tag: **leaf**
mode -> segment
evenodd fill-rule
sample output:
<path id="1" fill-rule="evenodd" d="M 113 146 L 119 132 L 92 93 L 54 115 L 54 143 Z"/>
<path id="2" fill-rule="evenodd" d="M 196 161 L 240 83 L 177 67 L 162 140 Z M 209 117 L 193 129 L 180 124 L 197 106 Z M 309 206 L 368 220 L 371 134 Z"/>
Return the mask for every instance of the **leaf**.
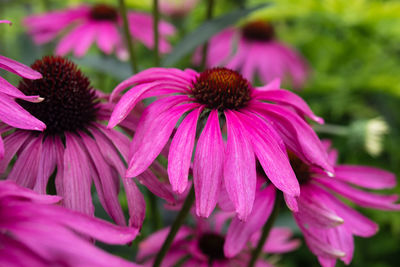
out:
<path id="1" fill-rule="evenodd" d="M 176 45 L 171 53 L 165 57 L 162 63 L 162 66 L 173 66 L 176 62 L 199 46 L 206 42 L 214 35 L 248 15 L 254 11 L 262 7 L 266 7 L 268 4 L 263 4 L 251 8 L 245 9 L 236 10 L 227 14 L 205 22 L 195 30 L 188 34 Z"/>
<path id="2" fill-rule="evenodd" d="M 110 75 L 118 79 L 124 80 L 132 75 L 132 73 L 128 63 L 119 61 L 111 57 L 105 57 L 93 55 L 86 55 L 85 57 L 77 59 L 78 58 L 71 58 L 75 63 L 81 66 L 86 66 Z"/>

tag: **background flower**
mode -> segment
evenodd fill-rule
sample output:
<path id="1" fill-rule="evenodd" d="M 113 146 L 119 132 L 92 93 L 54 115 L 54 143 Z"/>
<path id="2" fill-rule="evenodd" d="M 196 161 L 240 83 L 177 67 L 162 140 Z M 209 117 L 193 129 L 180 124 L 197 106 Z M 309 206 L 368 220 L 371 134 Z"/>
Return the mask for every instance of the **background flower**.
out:
<path id="1" fill-rule="evenodd" d="M 119 32 L 122 22 L 117 9 L 111 5 L 101 4 L 97 4 L 92 6 L 83 5 L 58 11 L 54 11 L 43 14 L 25 17 L 24 23 L 27 28 L 29 33 L 37 44 L 41 44 L 46 43 L 54 39 L 66 29 L 72 27 L 74 28 L 60 40 L 56 48 L 55 54 L 63 56 L 73 50 L 75 57 L 81 57 L 86 54 L 91 45 L 96 42 L 100 50 L 106 54 L 111 54 L 115 49 L 120 58 L 126 58 L 126 51 L 123 44 L 123 38 Z M 130 11 L 128 14 L 128 19 L 132 36 L 150 48 L 154 46 L 152 22 L 152 18 L 148 14 Z M 160 36 L 159 45 L 160 52 L 165 53 L 171 49 L 170 44 L 167 42 L 166 37 L 174 34 L 175 30 L 173 26 L 165 21 L 161 21 L 159 27 Z"/>

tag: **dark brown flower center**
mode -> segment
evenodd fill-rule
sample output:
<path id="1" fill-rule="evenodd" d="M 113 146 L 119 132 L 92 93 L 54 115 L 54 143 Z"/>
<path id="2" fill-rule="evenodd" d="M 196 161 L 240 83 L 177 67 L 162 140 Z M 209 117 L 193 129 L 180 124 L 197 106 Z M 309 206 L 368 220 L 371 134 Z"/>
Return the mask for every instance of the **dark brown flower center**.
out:
<path id="1" fill-rule="evenodd" d="M 274 29 L 272 25 L 266 22 L 259 20 L 261 21 L 254 21 L 246 24 L 242 29 L 242 33 L 244 38 L 251 41 L 263 41 L 265 42 L 274 39 L 275 35 Z"/>
<path id="2" fill-rule="evenodd" d="M 288 154 L 290 162 L 290 163 L 297 178 L 300 184 L 304 184 L 310 181 L 311 179 L 311 177 L 310 166 L 305 163 L 300 159 L 292 152 L 289 151 Z"/>
<path id="3" fill-rule="evenodd" d="M 43 75 L 43 79 L 35 80 L 23 79 L 18 86 L 21 91 L 27 95 L 39 95 L 45 99 L 39 103 L 32 103 L 21 100 L 18 101 L 22 106 L 34 116 L 45 123 L 47 127 L 44 133 L 51 135 L 64 133 L 66 131 L 72 132 L 84 129 L 96 119 L 98 109 L 95 92 L 91 86 L 88 78 L 84 76 L 74 63 L 62 57 L 51 56 L 47 56 L 42 59 L 35 61 L 31 67 Z"/>
<path id="4" fill-rule="evenodd" d="M 209 257 L 210 263 L 214 260 L 220 260 L 225 259 L 224 250 L 223 250 L 225 239 L 223 236 L 213 233 L 204 233 L 200 238 L 198 242 L 198 246 L 202 253 Z"/>
<path id="5" fill-rule="evenodd" d="M 93 20 L 104 21 L 111 21 L 116 22 L 118 18 L 118 14 L 117 10 L 113 7 L 105 4 L 97 4 L 93 6 L 90 11 L 90 16 Z"/>
<path id="6" fill-rule="evenodd" d="M 193 85 L 192 91 L 194 96 L 200 104 L 204 104 L 209 108 L 221 110 L 228 109 L 239 109 L 245 106 L 250 99 L 250 83 L 238 73 L 232 70 L 225 68 L 212 68 L 214 69 L 209 69 L 202 72 Z"/>

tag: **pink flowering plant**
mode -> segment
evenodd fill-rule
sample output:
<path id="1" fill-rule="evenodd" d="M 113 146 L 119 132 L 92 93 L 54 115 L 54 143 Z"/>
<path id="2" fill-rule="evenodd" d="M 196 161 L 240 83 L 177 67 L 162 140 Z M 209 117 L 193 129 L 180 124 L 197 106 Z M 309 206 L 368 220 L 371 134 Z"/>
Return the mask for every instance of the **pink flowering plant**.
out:
<path id="1" fill-rule="evenodd" d="M 365 0 L 355 5 L 339 0 L 329 5 L 318 0 L 301 1 L 211 0 L 157 0 L 151 1 L 117 0 L 26 1 L 16 0 L 0 5 L 0 266 L 227 266 L 391 266 L 398 266 L 400 209 L 397 179 L 399 172 L 400 122 L 396 116 L 400 111 L 399 89 L 400 61 L 396 48 L 400 5 L 394 1 Z"/>

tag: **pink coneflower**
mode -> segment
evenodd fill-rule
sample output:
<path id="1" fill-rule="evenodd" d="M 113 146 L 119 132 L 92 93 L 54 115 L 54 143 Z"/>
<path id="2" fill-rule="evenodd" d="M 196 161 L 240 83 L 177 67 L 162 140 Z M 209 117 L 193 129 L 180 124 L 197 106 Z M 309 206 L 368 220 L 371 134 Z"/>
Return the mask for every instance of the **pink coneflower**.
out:
<path id="1" fill-rule="evenodd" d="M 33 115 L 46 123 L 47 127 L 43 133 L 35 131 L 16 130 L 4 138 L 4 142 L 7 153 L 0 163 L 0 173 L 3 173 L 14 156 L 18 156 L 7 178 L 25 187 L 33 189 L 37 192 L 45 194 L 48 184 L 55 184 L 56 193 L 63 197 L 62 204 L 71 209 L 92 215 L 94 211 L 91 194 L 92 181 L 94 182 L 101 203 L 109 215 L 120 225 L 126 225 L 124 214 L 118 200 L 119 186 L 119 175 L 124 175 L 126 169 L 123 159 L 127 159 L 128 153 L 129 139 L 123 134 L 115 130 L 106 129 L 100 122 L 109 118 L 110 104 L 101 102 L 86 76 L 79 70 L 75 64 L 65 58 L 49 56 L 37 61 L 31 67 L 43 74 L 43 79 L 34 81 L 26 79 L 22 80 L 19 86 L 20 90 L 28 95 L 37 94 L 45 98 L 43 102 L 34 104 L 20 100 L 21 105 Z M 144 208 L 145 202 L 133 179 L 123 179 L 131 216 L 130 225 L 140 227 L 145 215 Z M 157 194 L 173 202 L 173 196 L 159 183 L 157 177 L 149 170 L 142 175 L 145 186 Z"/>
<path id="2" fill-rule="evenodd" d="M 172 17 L 177 17 L 175 18 L 183 17 L 186 15 L 198 4 L 199 0 L 160 0 L 159 3 L 160 9 L 162 13 L 168 15 Z"/>
<path id="3" fill-rule="evenodd" d="M 304 58 L 292 48 L 276 40 L 274 29 L 272 25 L 263 21 L 253 21 L 248 23 L 241 27 L 237 28 L 230 28 L 223 31 L 215 36 L 210 40 L 206 63 L 206 67 L 224 66 L 238 71 L 250 81 L 254 81 L 257 77 L 264 83 L 270 82 L 276 78 L 280 78 L 291 82 L 295 88 L 301 88 L 305 81 L 308 75 L 308 67 Z M 195 52 L 194 62 L 199 65 L 201 59 L 201 48 Z"/>
<path id="4" fill-rule="evenodd" d="M 93 43 L 96 42 L 99 49 L 106 54 L 111 54 L 114 50 L 122 57 L 126 54 L 123 42 L 123 38 L 120 33 L 119 29 L 122 25 L 122 21 L 115 7 L 104 4 L 96 4 L 98 5 L 88 6 L 84 5 L 59 11 L 51 12 L 39 15 L 35 15 L 25 18 L 24 23 L 28 29 L 29 34 L 33 36 L 35 43 L 40 44 L 46 43 L 54 39 L 59 35 L 67 28 L 73 26 L 72 30 L 64 36 L 58 44 L 55 53 L 62 56 L 73 50 L 75 57 L 82 57 Z M 154 46 L 152 22 L 152 17 L 148 14 L 129 11 L 128 14 L 128 19 L 130 26 L 130 30 L 132 37 L 142 42 L 145 46 L 150 47 Z M 174 34 L 175 28 L 170 24 L 162 20 L 159 25 L 160 42 L 159 45 L 160 52 L 165 53 L 169 51 L 171 47 L 165 37 Z"/>
<path id="5" fill-rule="evenodd" d="M 108 127 L 113 127 L 123 120 L 140 100 L 148 97 L 163 96 L 147 107 L 142 116 L 130 148 L 129 166 L 125 176 L 134 177 L 141 174 L 156 158 L 167 142 L 180 118 L 184 116 L 172 139 L 168 157 L 168 172 L 171 185 L 175 192 L 182 193 L 187 187 L 189 169 L 197 133 L 201 133 L 197 142 L 193 165 L 193 174 L 196 197 L 196 212 L 199 216 L 208 217 L 214 209 L 223 183 L 241 219 L 245 220 L 251 211 L 256 187 L 256 156 L 273 184 L 292 198 L 299 195 L 299 184 L 290 166 L 285 145 L 306 161 L 314 163 L 326 170 L 333 171 L 327 160 L 326 152 L 315 133 L 302 117 L 306 116 L 318 122 L 323 121 L 313 114 L 305 102 L 298 96 L 288 91 L 281 89 L 279 81 L 275 81 L 263 87 L 255 88 L 237 72 L 224 68 L 215 68 L 198 73 L 190 69 L 183 71 L 176 69 L 151 68 L 131 77 L 116 87 L 112 96 L 116 96 L 127 87 L 134 86 L 123 95 L 117 104 L 110 119 Z M 227 139 L 225 144 L 221 127 L 226 125 Z"/>
<path id="6" fill-rule="evenodd" d="M 180 228 L 172 244 L 170 249 L 163 260 L 162 265 L 167 267 L 174 266 L 179 262 L 184 266 L 246 266 L 251 258 L 251 249 L 255 247 L 260 234 L 259 232 L 253 234 L 247 241 L 247 247 L 242 247 L 238 253 L 234 256 L 228 256 L 224 251 L 224 247 L 227 240 L 223 228 L 225 224 L 230 217 L 229 214 L 219 213 L 214 216 L 213 220 L 209 220 L 198 219 L 195 227 L 184 226 Z M 263 253 L 276 254 L 282 254 L 296 249 L 299 245 L 299 240 L 291 240 L 292 234 L 290 230 L 286 228 L 277 227 L 272 229 L 268 239 L 263 248 Z M 153 234 L 139 244 L 139 249 L 137 257 L 137 261 L 141 262 L 145 266 L 150 266 L 154 260 L 155 253 L 160 250 L 162 244 L 168 234 L 169 228 L 165 228 Z M 264 266 L 269 267 L 274 266 L 264 259 L 259 259 L 255 266 Z"/>
<path id="7" fill-rule="evenodd" d="M 94 246 L 86 237 L 90 237 L 109 244 L 125 244 L 132 241 L 138 233 L 138 229 L 117 226 L 102 220 L 69 210 L 56 204 L 62 199 L 57 196 L 50 196 L 40 195 L 28 189 L 17 186 L 13 181 L 0 181 L 0 265 L 5 266 L 104 266 L 139 266 L 107 253 Z"/>
<path id="8" fill-rule="evenodd" d="M 38 95 L 32 96 L 27 96 L 22 93 L 15 87 L 0 76 L 0 161 L 4 155 L 4 146 L 1 133 L 8 130 L 9 127 L 2 124 L 4 123 L 12 127 L 33 130 L 41 131 L 46 128 L 45 124 L 30 114 L 15 102 L 15 98 L 23 99 L 27 101 L 35 102 L 39 102 L 42 100 Z M 33 70 L 27 66 L 6 57 L 0 55 L 0 69 L 4 69 L 26 79 L 39 79 L 43 76 L 38 72 Z M 6 23 L 10 24 L 12 22 L 5 20 L 0 20 L 0 23 Z"/>
<path id="9" fill-rule="evenodd" d="M 375 223 L 342 202 L 337 196 L 343 197 L 362 207 L 384 210 L 400 210 L 400 204 L 395 203 L 398 199 L 399 195 L 385 195 L 367 191 L 360 189 L 384 189 L 393 188 L 396 184 L 395 174 L 379 169 L 365 166 L 349 165 L 337 165 L 337 151 L 329 148 L 329 143 L 325 142 L 332 165 L 334 165 L 336 177 L 332 178 L 328 177 L 318 169 L 303 162 L 292 154 L 290 157 L 293 168 L 300 182 L 301 188 L 301 194 L 297 201 L 299 206 L 298 212 L 293 213 L 295 218 L 304 235 L 309 248 L 317 257 L 322 266 L 327 267 L 335 265 L 337 259 L 342 260 L 345 264 L 349 264 L 353 258 L 354 244 L 353 235 L 364 237 L 369 237 L 377 233 L 378 227 Z"/>
<path id="10" fill-rule="evenodd" d="M 304 235 L 306 242 L 310 249 L 317 257 L 322 266 L 327 267 L 334 266 L 338 258 L 348 265 L 352 259 L 354 248 L 353 236 L 369 237 L 377 233 L 378 227 L 375 223 L 342 202 L 337 196 L 346 198 L 356 204 L 365 207 L 386 210 L 400 210 L 400 204 L 395 204 L 399 195 L 382 195 L 360 189 L 383 189 L 395 187 L 396 181 L 395 177 L 392 173 L 379 169 L 370 167 L 353 165 L 336 165 L 337 151 L 329 149 L 329 144 L 325 142 L 326 148 L 329 152 L 329 158 L 335 170 L 336 177 L 329 177 L 318 168 L 303 161 L 291 152 L 289 152 L 290 161 L 300 185 L 301 193 L 297 200 L 298 210 L 292 214 Z M 250 234 L 259 229 L 252 224 L 242 227 L 242 231 Z M 254 210 L 258 210 L 261 208 L 255 205 Z M 264 199 L 268 191 L 264 190 Z M 264 221 L 270 214 L 266 213 Z M 264 203 L 256 198 L 256 202 Z M 259 191 L 256 196 L 260 197 Z"/>

